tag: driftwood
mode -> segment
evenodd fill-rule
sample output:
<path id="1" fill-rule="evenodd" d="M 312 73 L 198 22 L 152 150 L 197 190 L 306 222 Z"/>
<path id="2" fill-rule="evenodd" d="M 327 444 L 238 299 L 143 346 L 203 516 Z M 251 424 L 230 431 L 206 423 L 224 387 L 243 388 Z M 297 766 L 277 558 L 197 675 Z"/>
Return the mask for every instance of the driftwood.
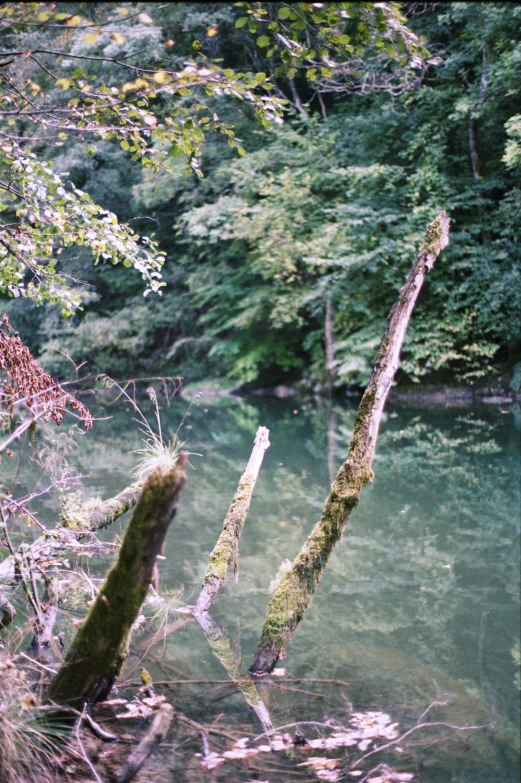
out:
<path id="1" fill-rule="evenodd" d="M 182 452 L 175 468 L 157 468 L 147 479 L 123 540 L 117 563 L 112 568 L 85 621 L 79 629 L 56 676 L 51 683 L 49 697 L 59 704 L 80 704 L 105 698 L 110 691 L 128 651 L 131 630 L 149 588 L 155 561 L 162 546 L 169 524 L 177 509 L 186 479 L 184 469 L 187 459 L 186 453 Z"/>
<path id="2" fill-rule="evenodd" d="M 53 638 L 53 632 L 58 610 L 58 603 L 61 591 L 59 579 L 47 579 L 38 618 L 36 622 L 35 633 L 30 645 L 33 650 L 38 650 L 49 645 Z"/>
<path id="3" fill-rule="evenodd" d="M 113 783 L 129 783 L 140 770 L 155 748 L 165 737 L 171 725 L 174 713 L 172 706 L 169 704 L 162 704 L 156 714 L 148 731 L 143 739 L 125 762 L 112 777 Z"/>
<path id="4" fill-rule="evenodd" d="M 264 427 L 259 427 L 257 431 L 252 452 L 245 470 L 241 477 L 239 485 L 224 521 L 221 534 L 211 554 L 201 591 L 193 610 L 194 614 L 200 614 L 209 610 L 220 587 L 224 584 L 229 566 L 233 564 L 235 573 L 237 575 L 238 550 L 239 540 L 250 504 L 253 491 L 262 463 L 265 452 L 269 446 L 269 430 Z"/>
<path id="5" fill-rule="evenodd" d="M 383 408 L 399 364 L 399 355 L 409 321 L 426 274 L 432 267 L 439 253 L 447 246 L 450 220 L 445 212 L 441 213 L 428 227 L 422 248 L 392 309 L 380 344 L 372 374 L 358 410 L 346 461 L 339 470 L 324 507 L 321 518 L 311 533 L 290 569 L 283 577 L 268 606 L 265 623 L 250 670 L 252 674 L 261 676 L 270 672 L 275 665 L 283 648 L 287 645 L 311 602 L 332 550 L 341 537 L 350 514 L 358 503 L 361 491 L 374 476 L 371 466 L 375 450 Z"/>

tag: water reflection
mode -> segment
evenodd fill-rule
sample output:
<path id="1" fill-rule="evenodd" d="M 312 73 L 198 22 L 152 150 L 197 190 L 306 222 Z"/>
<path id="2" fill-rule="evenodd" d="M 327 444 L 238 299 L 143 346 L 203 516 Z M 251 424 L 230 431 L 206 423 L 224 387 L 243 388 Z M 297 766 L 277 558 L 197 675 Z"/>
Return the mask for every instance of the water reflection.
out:
<path id="1" fill-rule="evenodd" d="M 518 780 L 519 678 L 516 667 L 519 662 L 519 432 L 509 411 L 496 408 L 441 410 L 391 406 L 387 409 L 374 462 L 375 482 L 366 488 L 341 543 L 334 552 L 313 603 L 281 663 L 288 674 L 259 683 L 259 695 L 275 727 L 304 720 L 348 725 L 352 712 L 384 711 L 406 731 L 440 692 L 449 703 L 432 710 L 436 719 L 461 726 L 496 722 L 496 728 L 471 734 L 443 733 L 432 747 L 433 735 L 413 737 L 394 759 L 401 771 L 413 770 L 418 781 L 512 782 Z M 198 684 L 176 684 L 167 691 L 176 708 L 208 730 L 207 739 L 216 752 L 243 736 L 260 734 L 264 728 L 240 688 L 203 682 L 227 680 L 242 682 L 242 667 L 232 670 L 208 643 L 208 633 L 249 664 L 257 643 L 274 578 L 285 559 L 292 561 L 318 518 L 332 479 L 345 456 L 356 408 L 327 401 L 209 398 L 195 401 L 180 431 L 188 449 L 204 456 L 193 457 L 182 505 L 168 536 L 165 561 L 160 564 L 162 597 L 168 597 L 169 623 L 176 622 L 175 607 L 194 602 L 225 515 L 247 461 L 258 425 L 269 427 L 271 442 L 255 490 L 240 548 L 240 583 L 229 579 L 214 603 L 215 624 L 205 635 L 197 623 L 183 623 L 149 650 L 147 667 L 156 679 L 198 680 Z M 121 410 L 66 453 L 74 469 L 91 477 L 84 481 L 86 493 L 108 497 L 126 486 L 133 459 L 128 453 L 141 445 L 129 412 Z M 315 773 L 308 767 L 299 767 L 306 753 L 292 746 L 284 756 L 239 761 L 214 769 L 212 780 L 310 780 Z M 195 753 L 203 753 L 200 736 L 180 733 L 173 741 L 176 781 L 208 779 Z M 175 431 L 188 404 L 180 399 L 163 412 L 167 425 Z M 155 762 L 159 769 L 173 768 L 166 748 Z M 141 658 L 134 654 L 124 675 L 132 679 Z M 92 575 L 103 575 L 107 563 L 91 562 Z M 157 619 L 146 626 L 146 638 L 164 622 Z M 40 512 L 51 515 L 52 501 L 46 498 Z M 106 534 L 109 539 L 124 528 L 124 520 Z M 156 613 L 157 604 L 144 607 L 149 618 Z M 232 642 L 240 618 L 240 642 Z"/>

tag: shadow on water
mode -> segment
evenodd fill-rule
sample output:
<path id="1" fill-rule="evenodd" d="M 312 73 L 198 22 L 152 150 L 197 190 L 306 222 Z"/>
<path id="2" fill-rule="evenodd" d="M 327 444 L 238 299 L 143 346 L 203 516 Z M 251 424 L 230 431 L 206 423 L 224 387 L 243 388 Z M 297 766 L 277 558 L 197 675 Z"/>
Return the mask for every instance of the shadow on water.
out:
<path id="1" fill-rule="evenodd" d="M 414 733 L 386 760 L 399 770 L 412 771 L 417 781 L 474 783 L 518 780 L 519 662 L 519 499 L 520 432 L 508 407 L 442 409 L 389 406 L 385 414 L 373 467 L 377 478 L 365 490 L 342 541 L 333 554 L 312 605 L 281 662 L 285 674 L 259 681 L 255 695 L 242 675 L 254 653 L 277 575 L 292 561 L 319 516 L 333 476 L 344 459 L 356 410 L 348 405 L 294 398 L 287 400 L 198 399 L 179 430 L 188 450 L 204 455 L 193 458 L 181 509 L 168 535 L 165 561 L 160 564 L 162 600 L 146 605 L 147 634 L 177 619 L 176 608 L 194 601 L 259 424 L 270 428 L 271 448 L 267 451 L 241 541 L 239 584 L 229 577 L 211 609 L 215 620 L 204 630 L 196 622 L 178 624 L 176 633 L 161 635 L 146 665 L 156 680 L 177 680 L 166 692 L 176 708 L 202 727 L 203 737 L 178 730 L 171 743 L 158 752 L 152 767 L 177 780 L 277 781 L 331 779 L 303 764 L 310 752 L 297 748 L 227 762 L 209 772 L 200 762 L 208 752 L 220 753 L 240 738 L 265 732 L 267 711 L 274 727 L 303 721 L 307 739 L 327 735 L 333 725 L 347 726 L 353 713 L 383 710 L 405 732 L 437 696 L 448 704 L 434 707 L 428 718 L 459 726 L 495 724 L 477 732 L 431 731 Z M 84 481 L 87 492 L 108 497 L 126 486 L 133 459 L 127 452 L 140 447 L 138 434 L 130 428 L 131 413 L 119 412 L 109 421 L 98 423 L 97 433 L 69 457 L 79 471 L 91 475 Z M 180 399 L 163 412 L 167 426 L 176 429 L 188 405 Z M 139 663 L 136 655 L 129 659 L 125 677 L 132 680 Z M 91 574 L 102 576 L 107 562 L 91 562 Z M 263 704 L 265 728 L 251 708 Z M 329 728 L 310 726 L 308 722 L 329 723 Z"/>

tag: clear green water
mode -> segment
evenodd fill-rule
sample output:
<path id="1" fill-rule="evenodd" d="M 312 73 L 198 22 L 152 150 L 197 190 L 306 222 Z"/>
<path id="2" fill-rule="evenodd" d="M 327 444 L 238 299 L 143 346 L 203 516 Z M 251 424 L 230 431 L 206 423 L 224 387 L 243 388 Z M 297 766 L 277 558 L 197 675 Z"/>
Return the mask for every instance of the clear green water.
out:
<path id="1" fill-rule="evenodd" d="M 386 760 L 400 770 L 415 771 L 417 782 L 508 783 L 519 780 L 519 681 L 518 666 L 520 626 L 519 603 L 520 442 L 519 411 L 507 406 L 440 408 L 388 405 L 374 462 L 375 482 L 365 490 L 342 541 L 335 550 L 311 607 L 280 664 L 289 674 L 260 683 L 259 690 L 275 726 L 302 720 L 346 722 L 349 710 L 385 710 L 407 730 L 440 691 L 448 705 L 435 708 L 428 717 L 461 726 L 495 722 L 495 728 L 469 732 L 451 730 L 418 732 Z M 194 403 L 179 432 L 189 451 L 204 455 L 192 457 L 181 507 L 168 534 L 165 559 L 161 564 L 161 591 L 169 605 L 195 602 L 211 549 L 250 453 L 257 426 L 269 427 L 271 444 L 264 461 L 240 545 L 240 580 L 236 585 L 231 574 L 211 612 L 249 666 L 262 628 L 271 583 L 284 559 L 293 559 L 319 516 L 333 476 L 345 456 L 355 414 L 355 405 L 292 398 L 284 400 L 258 397 L 243 401 L 233 398 L 202 398 Z M 140 445 L 131 413 L 120 409 L 110 421 L 100 421 L 69 458 L 91 478 L 84 480 L 89 492 L 107 497 L 125 487 L 134 458 L 127 453 Z M 197 738 L 178 747 L 174 737 L 158 758 L 166 780 L 186 781 L 317 780 L 308 768 L 299 766 L 303 755 L 228 763 L 211 772 L 203 771 L 193 753 L 202 748 Z M 175 686 L 167 695 L 177 708 L 207 727 L 213 720 L 223 731 L 262 732 L 257 717 L 234 686 L 203 685 Z M 197 623 L 192 622 L 154 647 L 154 656 L 182 674 L 146 663 L 155 679 L 224 680 L 227 675 Z M 188 403 L 180 399 L 162 412 L 166 427 L 176 429 Z M 291 677 L 346 681 L 347 687 L 329 683 L 290 683 Z M 138 659 L 133 655 L 124 674 L 136 678 Z M 171 608 L 153 627 L 180 617 Z M 222 738 L 209 735 L 214 750 L 224 747 Z M 92 562 L 93 573 L 103 574 L 107 564 Z M 160 603 L 146 606 L 147 617 L 166 605 Z"/>

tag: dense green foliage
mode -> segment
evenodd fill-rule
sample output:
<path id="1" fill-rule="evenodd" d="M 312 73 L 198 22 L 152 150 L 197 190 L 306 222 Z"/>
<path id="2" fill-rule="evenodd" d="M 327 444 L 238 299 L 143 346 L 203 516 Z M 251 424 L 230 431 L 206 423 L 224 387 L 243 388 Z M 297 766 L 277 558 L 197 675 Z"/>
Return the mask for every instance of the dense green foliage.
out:
<path id="1" fill-rule="evenodd" d="M 225 95 L 212 95 L 221 128 L 235 128 L 228 147 L 218 133 L 190 140 L 192 168 L 204 172 L 204 178 L 195 177 L 182 156 L 171 158 L 169 168 L 156 168 L 166 150 L 181 153 L 173 140 L 178 129 L 149 138 L 145 168 L 130 160 L 128 146 L 117 134 L 87 146 L 74 134 L 51 152 L 55 172 L 70 172 L 70 179 L 100 205 L 145 234 L 152 233 L 165 256 L 162 298 L 153 293 L 144 300 L 142 281 L 125 269 L 87 265 L 84 248 L 61 267 L 91 286 L 82 311 L 64 321 L 54 307 L 38 308 L 25 298 L 8 304 L 11 319 L 51 371 L 67 377 L 73 368 L 64 353 L 77 363 L 87 360 L 87 370 L 122 375 L 183 374 L 188 382 L 215 375 L 265 385 L 303 378 L 322 385 L 328 380 L 325 356 L 325 311 L 330 303 L 335 356 L 332 368 L 338 385 L 364 383 L 390 306 L 413 260 L 428 222 L 444 207 L 452 217 L 451 243 L 435 267 L 417 308 L 403 352 L 402 379 L 477 381 L 499 368 L 512 368 L 521 357 L 520 171 L 521 13 L 513 3 L 412 3 L 402 6 L 409 29 L 422 36 L 434 57 L 424 69 L 404 68 L 401 60 L 391 72 L 369 49 L 399 58 L 405 45 L 379 37 L 386 20 L 367 20 L 367 49 L 332 34 L 336 16 L 322 19 L 325 45 L 347 49 L 329 71 L 313 73 L 314 52 L 295 48 L 294 62 L 271 51 L 270 42 L 287 16 L 263 25 L 262 4 L 182 4 L 158 12 L 158 27 L 148 26 L 147 40 L 173 41 L 176 61 L 192 56 L 193 46 L 227 73 L 262 74 L 289 103 L 283 123 L 256 124 L 245 100 L 234 105 Z M 325 4 L 352 8 L 356 20 L 368 4 Z M 108 84 L 114 77 L 108 64 L 95 65 Z M 167 101 L 155 112 L 160 119 L 167 117 Z M 357 57 L 363 70 L 352 67 Z"/>

